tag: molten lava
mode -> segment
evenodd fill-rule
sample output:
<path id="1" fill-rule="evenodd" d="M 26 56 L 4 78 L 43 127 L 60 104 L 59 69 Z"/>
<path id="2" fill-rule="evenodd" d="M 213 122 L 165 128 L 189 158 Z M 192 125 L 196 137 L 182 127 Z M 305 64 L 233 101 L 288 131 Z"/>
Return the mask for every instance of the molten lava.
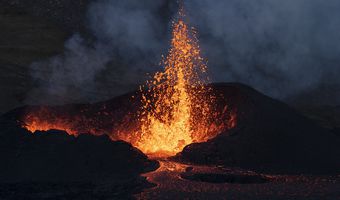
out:
<path id="1" fill-rule="evenodd" d="M 189 28 L 184 19 L 184 14 L 180 10 L 178 22 L 173 23 L 173 28 L 171 46 L 168 56 L 161 62 L 164 67 L 164 72 L 159 72 L 154 75 L 153 79 L 146 84 L 147 91 L 143 96 L 142 101 L 143 109 L 140 116 L 141 120 L 141 138 L 137 143 L 137 147 L 148 153 L 162 152 L 168 154 L 174 154 L 181 151 L 185 146 L 194 142 L 198 142 L 203 141 L 216 135 L 216 131 L 212 132 L 209 126 L 213 117 L 212 112 L 213 112 L 212 105 L 215 99 L 205 84 L 208 80 L 205 74 L 207 67 L 201 55 L 196 36 L 194 30 Z"/>
<path id="2" fill-rule="evenodd" d="M 63 130 L 74 136 L 83 133 L 88 133 L 96 135 L 108 134 L 113 140 L 123 140 L 129 142 L 147 154 L 155 154 L 165 156 L 171 156 L 181 151 L 185 146 L 194 142 L 202 142 L 214 137 L 218 134 L 236 126 L 236 117 L 235 110 L 230 110 L 225 100 L 221 94 L 216 94 L 212 88 L 208 86 L 207 66 L 201 55 L 195 30 L 186 24 L 182 8 L 177 19 L 173 24 L 171 47 L 166 57 L 162 60 L 161 64 L 164 68 L 164 72 L 157 72 L 140 90 L 132 99 L 127 100 L 122 97 L 115 99 L 108 105 L 101 103 L 96 104 L 80 105 L 73 107 L 68 106 L 62 107 L 33 107 L 26 111 L 22 120 L 24 128 L 32 132 L 38 131 L 45 131 L 53 129 Z"/>

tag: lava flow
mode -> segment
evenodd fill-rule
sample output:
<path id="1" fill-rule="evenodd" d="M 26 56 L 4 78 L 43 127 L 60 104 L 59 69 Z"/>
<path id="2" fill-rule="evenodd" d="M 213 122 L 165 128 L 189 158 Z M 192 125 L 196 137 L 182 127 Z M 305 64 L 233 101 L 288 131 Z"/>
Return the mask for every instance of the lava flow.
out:
<path id="1" fill-rule="evenodd" d="M 177 20 L 173 22 L 173 27 L 171 45 L 168 55 L 162 60 L 161 64 L 164 68 L 164 72 L 157 72 L 140 90 L 134 98 L 135 102 L 127 105 L 117 105 L 110 107 L 82 110 L 77 114 L 57 111 L 46 108 L 30 111 L 24 116 L 23 125 L 27 130 L 34 132 L 38 130 L 45 131 L 52 129 L 63 130 L 74 136 L 83 133 L 89 133 L 97 135 L 107 134 L 114 140 L 125 140 L 149 155 L 154 154 L 165 156 L 171 156 L 181 151 L 185 146 L 194 142 L 202 142 L 214 137 L 218 134 L 231 128 L 236 125 L 236 116 L 229 108 L 221 95 L 215 94 L 212 88 L 208 86 L 207 66 L 201 55 L 195 30 L 187 25 L 183 9 L 180 9 Z M 223 104 L 216 105 L 223 99 Z M 137 104 L 137 109 L 130 107 Z M 125 106 L 125 110 L 120 109 Z"/>

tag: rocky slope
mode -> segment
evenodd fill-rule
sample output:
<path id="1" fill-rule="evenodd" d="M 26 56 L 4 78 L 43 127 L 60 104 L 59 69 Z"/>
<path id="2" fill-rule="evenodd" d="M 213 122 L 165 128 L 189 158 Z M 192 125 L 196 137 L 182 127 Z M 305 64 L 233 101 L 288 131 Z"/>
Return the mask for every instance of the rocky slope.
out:
<path id="1" fill-rule="evenodd" d="M 204 164 L 224 165 L 231 167 L 237 167 L 255 170 L 259 172 L 270 173 L 281 173 L 285 174 L 298 173 L 339 173 L 340 165 L 340 138 L 333 133 L 321 127 L 313 121 L 306 118 L 287 105 L 264 95 L 249 87 L 239 84 L 215 84 L 214 89 L 223 93 L 231 106 L 237 108 L 237 127 L 229 132 L 221 134 L 215 138 L 205 143 L 192 144 L 187 147 L 175 158 L 182 161 Z"/>

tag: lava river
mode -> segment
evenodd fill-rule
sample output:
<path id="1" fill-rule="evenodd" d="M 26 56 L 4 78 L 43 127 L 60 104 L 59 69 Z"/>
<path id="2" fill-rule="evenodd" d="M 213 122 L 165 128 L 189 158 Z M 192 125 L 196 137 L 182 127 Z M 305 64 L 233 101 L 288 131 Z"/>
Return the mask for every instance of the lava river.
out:
<path id="1" fill-rule="evenodd" d="M 155 171 L 150 172 L 142 175 L 150 182 L 156 185 L 134 196 L 138 199 L 247 199 L 251 200 L 274 199 L 337 199 L 338 195 L 337 190 L 340 186 L 340 176 L 308 176 L 272 175 L 258 174 L 254 172 L 237 169 L 215 166 L 204 166 L 179 163 L 168 159 L 159 159 L 160 167 Z"/>

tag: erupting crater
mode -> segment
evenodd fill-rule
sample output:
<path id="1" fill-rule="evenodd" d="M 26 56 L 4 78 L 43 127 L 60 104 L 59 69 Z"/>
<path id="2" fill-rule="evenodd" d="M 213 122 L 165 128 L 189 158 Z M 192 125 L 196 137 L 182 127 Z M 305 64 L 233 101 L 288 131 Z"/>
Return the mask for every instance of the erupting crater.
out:
<path id="1" fill-rule="evenodd" d="M 220 94 L 216 94 L 208 84 L 207 67 L 205 60 L 201 56 L 195 29 L 189 27 L 186 22 L 184 11 L 180 9 L 178 17 L 173 23 L 171 46 L 167 56 L 162 59 L 160 66 L 164 66 L 164 71 L 155 73 L 152 79 L 146 82 L 132 99 L 137 109 L 128 108 L 111 110 L 105 106 L 91 115 L 94 109 L 81 110 L 79 114 L 67 114 L 53 111 L 47 107 L 29 112 L 24 116 L 23 125 L 27 130 L 34 132 L 38 130 L 45 131 L 52 129 L 64 130 L 73 136 L 85 132 L 97 135 L 106 134 L 110 135 L 113 140 L 125 140 L 149 155 L 166 156 L 171 156 L 183 150 L 186 145 L 196 142 L 202 142 L 212 138 L 218 134 L 236 126 L 236 114 L 230 110 Z M 124 120 L 119 123 L 115 120 L 124 112 Z M 111 128 L 106 128 L 108 123 L 104 123 L 111 117 L 112 121 Z M 224 101 L 223 108 L 216 103 L 222 100 Z"/>

